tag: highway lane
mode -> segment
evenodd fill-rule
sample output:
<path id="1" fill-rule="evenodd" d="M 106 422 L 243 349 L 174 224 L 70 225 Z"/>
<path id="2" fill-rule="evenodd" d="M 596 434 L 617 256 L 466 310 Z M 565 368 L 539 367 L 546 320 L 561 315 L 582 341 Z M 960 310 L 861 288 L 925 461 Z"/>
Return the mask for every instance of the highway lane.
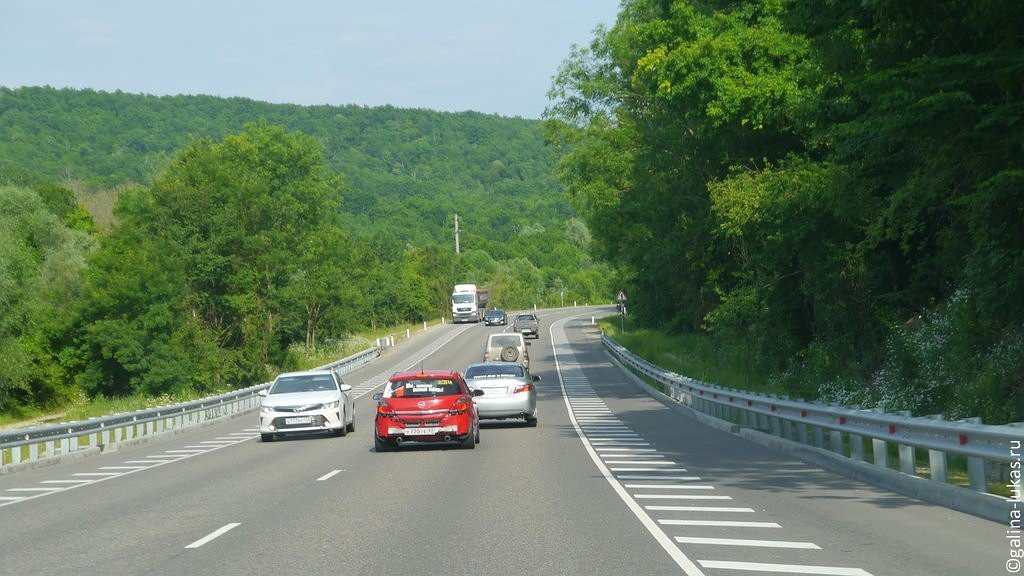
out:
<path id="1" fill-rule="evenodd" d="M 728 434 L 704 427 L 651 399 L 617 369 L 602 350 L 587 310 L 543 314 L 544 336 L 530 344 L 534 373 L 543 377 L 539 390 L 540 424 L 534 430 L 507 423 L 485 423 L 477 450 L 417 448 L 379 455 L 372 451 L 370 391 L 397 368 L 459 368 L 479 359 L 485 334 L 501 328 L 447 326 L 422 333 L 345 379 L 364 395 L 357 402 L 357 431 L 344 438 L 315 437 L 263 443 L 256 439 L 255 413 L 94 458 L 0 477 L 0 495 L 25 494 L 9 490 L 40 490 L 33 499 L 0 506 L 0 574 L 303 574 L 364 574 L 388 571 L 465 574 L 700 574 L 805 573 L 836 574 L 1000 574 L 1004 527 L 875 489 L 820 470 Z M 91 483 L 54 493 L 41 492 L 44 488 L 80 479 Z M 149 460 L 166 462 L 153 467 L 122 469 Z M 583 313 L 563 326 L 558 318 Z M 116 474 L 96 482 L 94 474 Z"/>

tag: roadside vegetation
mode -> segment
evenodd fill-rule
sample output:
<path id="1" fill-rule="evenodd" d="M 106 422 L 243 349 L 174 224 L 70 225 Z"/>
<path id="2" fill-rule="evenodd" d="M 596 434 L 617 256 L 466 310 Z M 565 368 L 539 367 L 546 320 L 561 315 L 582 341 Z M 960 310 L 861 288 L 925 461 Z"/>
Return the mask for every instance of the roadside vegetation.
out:
<path id="1" fill-rule="evenodd" d="M 364 201 L 367 193 L 326 163 L 324 140 L 257 119 L 220 138 L 194 136 L 138 182 L 121 182 L 98 195 L 114 201 L 108 215 L 90 214 L 89 189 L 112 174 L 87 181 L 56 180 L 31 169 L 47 169 L 46 162 L 20 166 L 7 158 L 30 160 L 24 154 L 8 156 L 0 169 L 0 356 L 7 368 L 0 376 L 0 422 L 33 421 L 50 417 L 73 418 L 200 397 L 267 381 L 279 372 L 318 365 L 347 356 L 349 343 L 373 341 L 357 336 L 436 322 L 450 313 L 449 296 L 453 284 L 472 281 L 490 288 L 494 304 L 509 307 L 550 306 L 562 296 L 583 302 L 609 299 L 608 268 L 587 257 L 588 231 L 557 192 L 553 179 L 543 186 L 531 181 L 533 165 L 512 176 L 522 186 L 496 193 L 477 182 L 459 222 L 468 228 L 459 254 L 444 219 L 453 214 L 448 182 L 419 173 L 420 190 L 390 196 L 377 213 Z M 48 108 L 24 105 L 24 99 L 75 100 L 74 91 L 0 90 L 0 147 L 24 144 Z M 96 126 L 95 133 L 70 131 L 62 136 L 90 151 L 88 136 L 109 137 L 110 125 Z M 493 118 L 494 134 L 462 135 L 478 142 L 517 138 L 504 132 L 507 119 Z M 508 170 L 517 171 L 518 152 L 487 148 L 487 165 L 504 158 Z M 412 112 L 410 117 L 457 124 L 440 130 L 458 134 L 463 117 Z M 530 146 L 543 151 L 538 124 L 517 123 Z M 462 159 L 467 165 L 449 164 L 441 174 L 476 173 L 482 158 Z M 115 103 L 144 106 L 149 98 L 113 95 Z M 468 121 L 488 128 L 487 117 L 468 114 Z M 121 167 L 107 156 L 96 171 Z M 105 96 L 86 92 L 82 101 L 94 104 Z M 415 120 L 398 131 L 398 136 L 418 130 Z M 399 160 L 396 150 L 370 150 Z M 76 155 L 81 170 L 92 154 Z M 395 171 L 380 179 L 397 184 Z M 501 225 L 487 226 L 486 218 L 499 218 Z M 502 190 L 499 177 L 485 183 Z M 59 122 L 39 129 L 58 130 Z"/>
<path id="2" fill-rule="evenodd" d="M 547 114 L 549 138 L 561 154 L 556 171 L 593 236 L 594 255 L 618 270 L 635 326 L 675 346 L 658 354 L 682 372 L 723 385 L 771 390 L 791 396 L 958 418 L 980 416 L 989 424 L 1024 420 L 1024 233 L 1024 84 L 1024 38 L 1012 26 L 1024 19 L 1024 4 L 1010 0 L 913 2 L 894 0 L 854 3 L 805 0 L 734 2 L 625 0 L 614 27 L 597 31 L 590 45 L 576 50 L 564 63 L 552 89 L 554 103 Z"/>

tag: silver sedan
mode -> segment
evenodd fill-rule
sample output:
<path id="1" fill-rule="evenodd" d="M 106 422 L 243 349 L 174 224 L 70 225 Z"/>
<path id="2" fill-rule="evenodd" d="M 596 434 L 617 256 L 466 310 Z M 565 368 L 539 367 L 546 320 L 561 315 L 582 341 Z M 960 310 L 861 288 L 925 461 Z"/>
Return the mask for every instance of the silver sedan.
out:
<path id="1" fill-rule="evenodd" d="M 541 380 L 540 376 L 532 376 L 527 368 L 520 364 L 503 362 L 499 363 L 490 362 L 470 364 L 465 370 L 464 376 L 470 388 L 484 391 L 482 396 L 474 397 L 480 419 L 494 419 L 523 418 L 528 427 L 535 427 L 537 423 L 536 383 Z"/>

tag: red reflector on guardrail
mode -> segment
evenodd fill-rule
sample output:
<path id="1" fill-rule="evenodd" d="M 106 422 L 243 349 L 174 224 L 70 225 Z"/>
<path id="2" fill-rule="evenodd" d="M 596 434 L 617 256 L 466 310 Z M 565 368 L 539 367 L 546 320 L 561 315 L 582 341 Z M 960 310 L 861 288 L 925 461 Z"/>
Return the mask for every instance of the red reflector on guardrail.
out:
<path id="1" fill-rule="evenodd" d="M 968 441 L 968 439 L 966 435 L 959 435 L 959 436 L 958 440 L 960 445 L 965 445 Z"/>
<path id="2" fill-rule="evenodd" d="M 888 425 L 888 431 L 890 434 L 894 434 L 896 431 L 896 426 L 894 425 Z"/>
<path id="3" fill-rule="evenodd" d="M 846 417 L 840 417 L 839 419 L 839 423 L 840 425 L 844 425 L 845 424 L 847 420 Z"/>
<path id="4" fill-rule="evenodd" d="M 771 412 L 775 412 L 777 409 L 778 408 L 774 405 L 771 405 L 770 408 Z"/>
<path id="5" fill-rule="evenodd" d="M 800 412 L 800 416 L 802 417 L 806 417 L 807 415 L 807 411 L 805 410 L 801 410 Z"/>

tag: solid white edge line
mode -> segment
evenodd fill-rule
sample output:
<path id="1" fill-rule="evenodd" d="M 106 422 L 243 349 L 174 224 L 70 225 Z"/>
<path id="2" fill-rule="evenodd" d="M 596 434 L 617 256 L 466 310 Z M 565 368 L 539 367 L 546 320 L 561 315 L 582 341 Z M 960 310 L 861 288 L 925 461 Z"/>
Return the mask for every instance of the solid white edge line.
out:
<path id="1" fill-rule="evenodd" d="M 184 547 L 187 549 L 192 548 L 198 548 L 229 531 L 230 530 L 240 525 L 240 523 L 229 523 L 206 536 Z"/>
<path id="2" fill-rule="evenodd" d="M 612 488 L 641 523 L 683 571 L 688 576 L 706 576 L 697 564 L 687 557 L 669 537 L 646 513 L 641 506 L 634 501 L 616 479 L 610 470 L 606 467 L 597 453 L 590 444 L 574 415 L 568 394 L 565 387 L 558 351 L 553 332 L 556 325 L 560 327 L 573 318 L 562 319 L 553 323 L 549 329 L 550 340 L 553 344 L 552 351 L 561 390 L 570 421 L 585 449 L 600 472 Z M 564 344 L 568 347 L 569 343 L 566 336 Z M 564 330 L 561 335 L 565 337 Z"/>

